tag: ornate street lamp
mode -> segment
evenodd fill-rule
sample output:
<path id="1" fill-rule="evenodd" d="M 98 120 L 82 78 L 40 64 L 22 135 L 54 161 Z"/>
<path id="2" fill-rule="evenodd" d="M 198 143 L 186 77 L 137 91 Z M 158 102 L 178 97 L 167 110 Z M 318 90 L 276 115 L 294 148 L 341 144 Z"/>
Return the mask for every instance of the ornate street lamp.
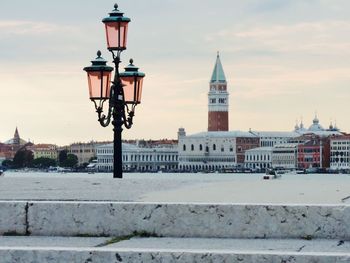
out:
<path id="1" fill-rule="evenodd" d="M 94 103 L 96 111 L 98 115 L 98 120 L 102 127 L 107 127 L 112 120 L 114 135 L 114 161 L 113 178 L 122 178 L 122 141 L 121 137 L 123 126 L 129 129 L 132 127 L 134 114 L 136 105 L 141 103 L 142 85 L 145 74 L 138 71 L 137 67 L 133 65 L 133 60 L 130 58 L 130 64 L 125 68 L 125 72 L 119 73 L 120 56 L 122 51 L 126 49 L 128 26 L 130 19 L 123 16 L 123 13 L 118 10 L 118 5 L 114 4 L 115 9 L 108 16 L 101 21 L 105 24 L 107 43 L 107 48 L 112 54 L 115 72 L 113 82 L 111 78 L 113 67 L 107 66 L 107 61 L 101 57 L 101 52 L 97 51 L 97 58 L 91 61 L 93 65 L 83 68 L 87 72 L 88 78 L 89 92 L 90 98 Z M 104 113 L 104 103 L 108 100 L 108 111 L 106 116 Z"/>

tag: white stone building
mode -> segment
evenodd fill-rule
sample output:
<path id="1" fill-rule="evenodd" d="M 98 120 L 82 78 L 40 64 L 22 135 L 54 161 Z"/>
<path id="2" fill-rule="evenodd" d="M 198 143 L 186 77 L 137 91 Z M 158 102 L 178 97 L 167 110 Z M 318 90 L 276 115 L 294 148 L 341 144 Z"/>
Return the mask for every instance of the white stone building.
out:
<path id="1" fill-rule="evenodd" d="M 179 170 L 186 171 L 209 171 L 234 168 L 244 163 L 244 157 L 245 147 L 252 148 L 258 147 L 259 143 L 258 138 L 254 135 L 248 132 L 237 131 L 203 132 L 187 136 L 186 135 L 184 129 L 179 129 L 178 138 L 179 142 L 178 146 L 179 158 Z M 242 161 L 240 164 L 239 160 L 242 155 Z M 244 145 L 240 142 L 244 140 Z"/>
<path id="2" fill-rule="evenodd" d="M 297 159 L 298 147 L 298 143 L 288 143 L 286 144 L 274 145 L 272 152 L 272 167 L 274 168 L 295 169 L 297 168 Z"/>
<path id="3" fill-rule="evenodd" d="M 334 138 L 331 139 L 330 145 L 331 149 L 330 158 L 330 169 L 333 170 L 350 170 L 350 135 L 345 135 L 343 136 L 338 136 Z"/>
<path id="4" fill-rule="evenodd" d="M 263 147 L 272 147 L 276 145 L 281 144 L 287 143 L 292 139 L 300 136 L 300 133 L 296 132 L 272 131 L 250 131 L 251 133 L 260 138 L 260 146 Z"/>
<path id="5" fill-rule="evenodd" d="M 148 172 L 165 171 L 176 171 L 178 167 L 178 158 L 177 147 L 164 147 L 146 148 L 135 146 L 137 145 L 122 143 L 122 152 L 123 170 L 126 171 Z M 113 171 L 113 143 L 97 147 L 97 167 L 99 171 L 108 172 Z"/>
<path id="6" fill-rule="evenodd" d="M 272 166 L 272 153 L 273 147 L 257 147 L 259 148 L 254 148 L 246 151 L 245 154 L 245 168 L 251 169 L 254 170 L 264 170 L 267 168 L 271 168 Z"/>

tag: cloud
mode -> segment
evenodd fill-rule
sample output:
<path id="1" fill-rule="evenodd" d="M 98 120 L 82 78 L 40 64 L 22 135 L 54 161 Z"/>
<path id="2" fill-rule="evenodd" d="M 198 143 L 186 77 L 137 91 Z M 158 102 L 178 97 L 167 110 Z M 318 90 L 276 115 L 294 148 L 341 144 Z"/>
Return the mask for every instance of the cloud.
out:
<path id="1" fill-rule="evenodd" d="M 339 55 L 350 54 L 350 36 L 348 32 L 350 31 L 350 21 L 320 21 L 316 22 L 305 22 L 288 25 L 277 25 L 247 26 L 243 28 L 235 27 L 221 30 L 217 33 L 206 36 L 206 42 L 222 40 L 230 44 L 226 46 L 230 51 L 251 50 L 257 50 L 272 51 L 276 53 L 297 52 L 305 52 L 323 54 L 335 54 Z"/>
<path id="2" fill-rule="evenodd" d="M 65 31 L 74 32 L 76 28 L 61 25 L 43 22 L 28 21 L 16 20 L 2 20 L 4 21 L 0 21 L 0 33 L 2 34 L 19 35 L 33 35 L 50 34 L 52 33 Z"/>

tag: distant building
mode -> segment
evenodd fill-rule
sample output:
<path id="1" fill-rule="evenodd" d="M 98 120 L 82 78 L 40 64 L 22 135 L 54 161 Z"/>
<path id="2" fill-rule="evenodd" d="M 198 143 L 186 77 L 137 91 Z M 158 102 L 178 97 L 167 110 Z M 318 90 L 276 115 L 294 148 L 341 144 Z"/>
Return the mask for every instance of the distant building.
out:
<path id="1" fill-rule="evenodd" d="M 264 170 L 267 168 L 271 168 L 272 166 L 272 155 L 273 147 L 257 147 L 259 148 L 255 148 L 245 151 L 245 160 L 244 164 L 245 168 L 247 168 L 255 170 Z"/>
<path id="2" fill-rule="evenodd" d="M 97 147 L 98 147 L 107 143 L 109 142 L 100 142 L 90 141 L 92 142 L 84 143 L 74 143 L 66 147 L 68 154 L 73 154 L 77 156 L 78 158 L 78 165 L 81 165 L 85 163 L 89 163 L 89 161 L 97 156 Z"/>
<path id="3" fill-rule="evenodd" d="M 0 147 L 2 152 L 4 153 L 7 159 L 13 159 L 17 151 L 22 148 L 29 143 L 26 142 L 26 141 L 20 138 L 18 130 L 18 128 L 16 127 L 14 135 L 14 137 L 10 139 L 5 142 L 4 143 L 5 146 Z M 32 144 L 30 143 L 28 144 L 30 145 Z"/>
<path id="4" fill-rule="evenodd" d="M 133 144 L 142 147 L 146 147 L 150 148 L 155 147 L 173 147 L 177 146 L 178 142 L 177 140 L 169 139 L 161 139 L 157 140 L 123 140 L 123 142 L 129 144 Z"/>
<path id="5" fill-rule="evenodd" d="M 272 167 L 275 168 L 293 169 L 297 169 L 297 159 L 298 147 L 298 143 L 289 143 L 285 144 L 276 145 L 273 147 L 272 156 Z"/>
<path id="6" fill-rule="evenodd" d="M 208 131 L 229 131 L 229 94 L 227 91 L 227 83 L 218 52 L 215 65 L 210 82 L 210 89 L 208 95 Z"/>
<path id="7" fill-rule="evenodd" d="M 178 168 L 178 153 L 176 147 L 155 147 L 153 148 L 141 147 L 131 144 L 122 143 L 122 155 L 123 169 L 124 171 L 143 172 L 171 171 L 176 171 Z M 105 172 L 109 172 L 113 171 L 113 143 L 109 144 L 103 145 L 97 147 L 97 163 L 98 171 Z"/>
<path id="8" fill-rule="evenodd" d="M 179 139 L 178 149 L 179 153 L 179 169 L 183 171 L 211 171 L 229 168 L 243 167 L 244 163 L 244 157 L 245 151 L 259 146 L 259 138 L 248 132 L 235 131 L 203 132 L 187 136 L 184 129 L 180 128 L 178 133 Z"/>
<path id="9" fill-rule="evenodd" d="M 292 139 L 300 136 L 300 133 L 296 132 L 273 131 L 272 131 L 250 131 L 251 133 L 260 138 L 260 147 L 272 147 L 276 145 L 281 144 L 287 143 Z"/>
<path id="10" fill-rule="evenodd" d="M 350 170 L 350 136 L 348 133 L 347 135 L 339 136 L 332 138 L 330 142 L 331 151 L 330 156 L 330 169 L 333 170 Z"/>
<path id="11" fill-rule="evenodd" d="M 6 144 L 2 143 L 0 143 L 0 154 L 6 159 L 12 159 L 14 156 L 14 152 L 12 151 L 12 147 Z"/>
<path id="12" fill-rule="evenodd" d="M 340 135 L 342 134 L 338 128 L 331 123 L 328 129 L 323 128 L 323 127 L 320 123 L 319 119 L 318 118 L 316 114 L 313 120 L 313 122 L 308 129 L 304 128 L 304 126 L 303 122 L 299 123 L 301 124 L 299 125 L 296 124 L 294 131 L 301 135 L 304 134 L 309 134 L 311 133 L 319 136 L 324 137 L 335 135 Z"/>
<path id="13" fill-rule="evenodd" d="M 330 168 L 330 137 L 322 137 L 311 133 L 309 134 L 305 134 L 295 139 L 301 141 L 298 145 L 298 157 L 297 155 L 298 163 L 298 168 L 301 169 L 318 168 L 316 169 L 323 168 Z"/>
<path id="14" fill-rule="evenodd" d="M 52 144 L 38 144 L 28 147 L 27 149 L 32 151 L 34 156 L 34 159 L 41 158 L 48 158 L 56 160 L 58 159 L 58 149 L 56 145 Z"/>

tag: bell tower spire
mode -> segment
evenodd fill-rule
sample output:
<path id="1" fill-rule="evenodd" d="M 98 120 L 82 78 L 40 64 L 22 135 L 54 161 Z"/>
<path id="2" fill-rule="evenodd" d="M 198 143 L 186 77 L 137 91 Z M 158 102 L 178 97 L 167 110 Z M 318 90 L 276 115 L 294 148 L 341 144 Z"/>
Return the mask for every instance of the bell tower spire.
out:
<path id="1" fill-rule="evenodd" d="M 20 145 L 20 138 L 18 130 L 18 128 L 16 127 L 13 140 L 13 144 Z"/>
<path id="2" fill-rule="evenodd" d="M 210 89 L 208 95 L 208 131 L 228 131 L 229 129 L 228 113 L 229 101 L 229 94 L 227 91 L 227 83 L 226 79 L 221 62 L 219 52 L 217 52 L 217 56 L 214 68 L 209 85 Z"/>

